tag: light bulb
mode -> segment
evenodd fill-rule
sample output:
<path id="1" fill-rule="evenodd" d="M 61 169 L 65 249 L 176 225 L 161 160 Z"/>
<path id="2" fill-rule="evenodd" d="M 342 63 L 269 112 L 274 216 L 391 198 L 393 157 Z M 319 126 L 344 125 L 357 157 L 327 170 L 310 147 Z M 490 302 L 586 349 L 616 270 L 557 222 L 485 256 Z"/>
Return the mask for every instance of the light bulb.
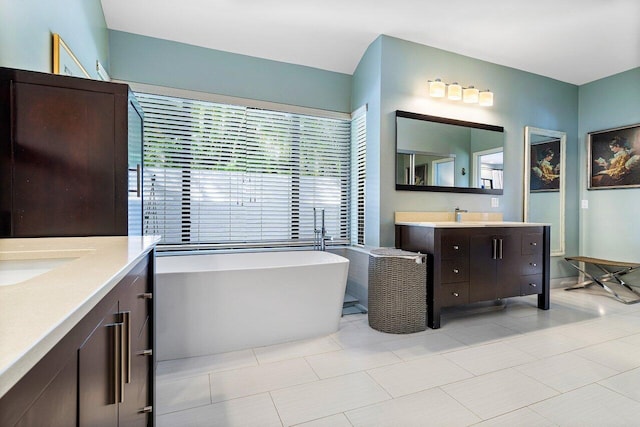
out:
<path id="1" fill-rule="evenodd" d="M 456 81 L 448 86 L 448 99 L 453 100 L 461 100 L 462 98 L 462 87 L 463 86 L 459 85 Z"/>
<path id="2" fill-rule="evenodd" d="M 463 92 L 463 102 L 468 103 L 477 103 L 478 101 L 479 93 L 478 89 L 477 89 L 472 86 L 469 87 L 464 89 Z"/>
<path id="3" fill-rule="evenodd" d="M 429 92 L 430 96 L 435 97 L 444 97 L 445 95 L 445 89 L 446 85 L 439 79 L 434 80 L 436 81 L 430 81 L 429 84 Z"/>
<path id="4" fill-rule="evenodd" d="M 486 90 L 479 93 L 479 105 L 482 106 L 493 106 L 493 94 L 490 90 Z"/>

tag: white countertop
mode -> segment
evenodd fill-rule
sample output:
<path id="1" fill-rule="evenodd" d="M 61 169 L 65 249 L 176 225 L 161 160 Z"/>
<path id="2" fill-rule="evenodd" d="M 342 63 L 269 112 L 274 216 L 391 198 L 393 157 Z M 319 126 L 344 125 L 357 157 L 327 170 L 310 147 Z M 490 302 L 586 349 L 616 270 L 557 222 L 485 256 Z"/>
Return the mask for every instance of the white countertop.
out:
<path id="1" fill-rule="evenodd" d="M 510 221 L 463 221 L 459 222 L 451 221 L 429 221 L 419 222 L 415 221 L 408 222 L 396 222 L 395 225 L 402 225 L 417 226 L 435 228 L 473 228 L 496 227 L 520 227 L 543 226 L 551 225 L 544 223 L 537 223 Z"/>
<path id="2" fill-rule="evenodd" d="M 58 342 L 154 247 L 158 240 L 156 236 L 140 237 L 93 237 L 0 239 L 0 269 L 11 265 L 14 272 L 3 271 L 4 283 L 12 283 L 22 277 L 28 277 L 41 272 L 45 272 L 15 284 L 3 284 L 0 288 L 0 397 L 14 385 Z M 45 261 L 66 258 L 62 263 Z M 30 265 L 33 271 L 29 275 Z"/>

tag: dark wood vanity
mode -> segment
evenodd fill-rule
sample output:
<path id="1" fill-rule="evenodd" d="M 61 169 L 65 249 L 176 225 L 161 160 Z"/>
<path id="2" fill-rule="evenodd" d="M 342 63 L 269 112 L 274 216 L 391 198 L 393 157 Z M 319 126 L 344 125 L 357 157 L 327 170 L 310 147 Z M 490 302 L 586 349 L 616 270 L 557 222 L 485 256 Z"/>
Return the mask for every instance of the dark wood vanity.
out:
<path id="1" fill-rule="evenodd" d="M 489 226 L 449 225 L 445 227 L 422 225 L 396 225 L 396 248 L 428 254 L 427 279 L 427 323 L 430 328 L 439 328 L 441 308 L 497 299 L 534 294 L 538 294 L 538 309 L 549 310 L 550 270 L 550 227 L 545 225 L 525 225 L 509 226 L 503 223 Z"/>

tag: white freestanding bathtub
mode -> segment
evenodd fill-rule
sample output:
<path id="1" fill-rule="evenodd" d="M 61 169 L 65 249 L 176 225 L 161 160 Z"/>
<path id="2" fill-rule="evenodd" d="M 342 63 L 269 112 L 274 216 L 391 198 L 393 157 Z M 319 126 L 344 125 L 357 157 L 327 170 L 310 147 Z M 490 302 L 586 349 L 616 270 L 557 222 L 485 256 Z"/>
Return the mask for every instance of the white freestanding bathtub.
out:
<path id="1" fill-rule="evenodd" d="M 158 361 L 218 353 L 269 345 L 329 334 L 338 330 L 346 284 L 349 260 L 331 253 L 319 251 L 289 251 L 157 257 L 156 263 L 156 351 Z"/>

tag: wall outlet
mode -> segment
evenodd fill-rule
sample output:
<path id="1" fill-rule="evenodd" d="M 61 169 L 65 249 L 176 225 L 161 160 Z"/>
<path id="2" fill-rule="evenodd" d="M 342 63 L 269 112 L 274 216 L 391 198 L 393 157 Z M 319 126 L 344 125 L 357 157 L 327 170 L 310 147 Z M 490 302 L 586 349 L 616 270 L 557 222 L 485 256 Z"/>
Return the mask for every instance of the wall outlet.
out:
<path id="1" fill-rule="evenodd" d="M 499 198 L 495 197 L 492 197 L 491 200 L 491 206 L 492 208 L 496 208 L 499 207 Z"/>
<path id="2" fill-rule="evenodd" d="M 589 207 L 589 200 L 584 199 L 582 200 L 581 201 L 581 208 L 584 209 L 588 209 Z"/>

